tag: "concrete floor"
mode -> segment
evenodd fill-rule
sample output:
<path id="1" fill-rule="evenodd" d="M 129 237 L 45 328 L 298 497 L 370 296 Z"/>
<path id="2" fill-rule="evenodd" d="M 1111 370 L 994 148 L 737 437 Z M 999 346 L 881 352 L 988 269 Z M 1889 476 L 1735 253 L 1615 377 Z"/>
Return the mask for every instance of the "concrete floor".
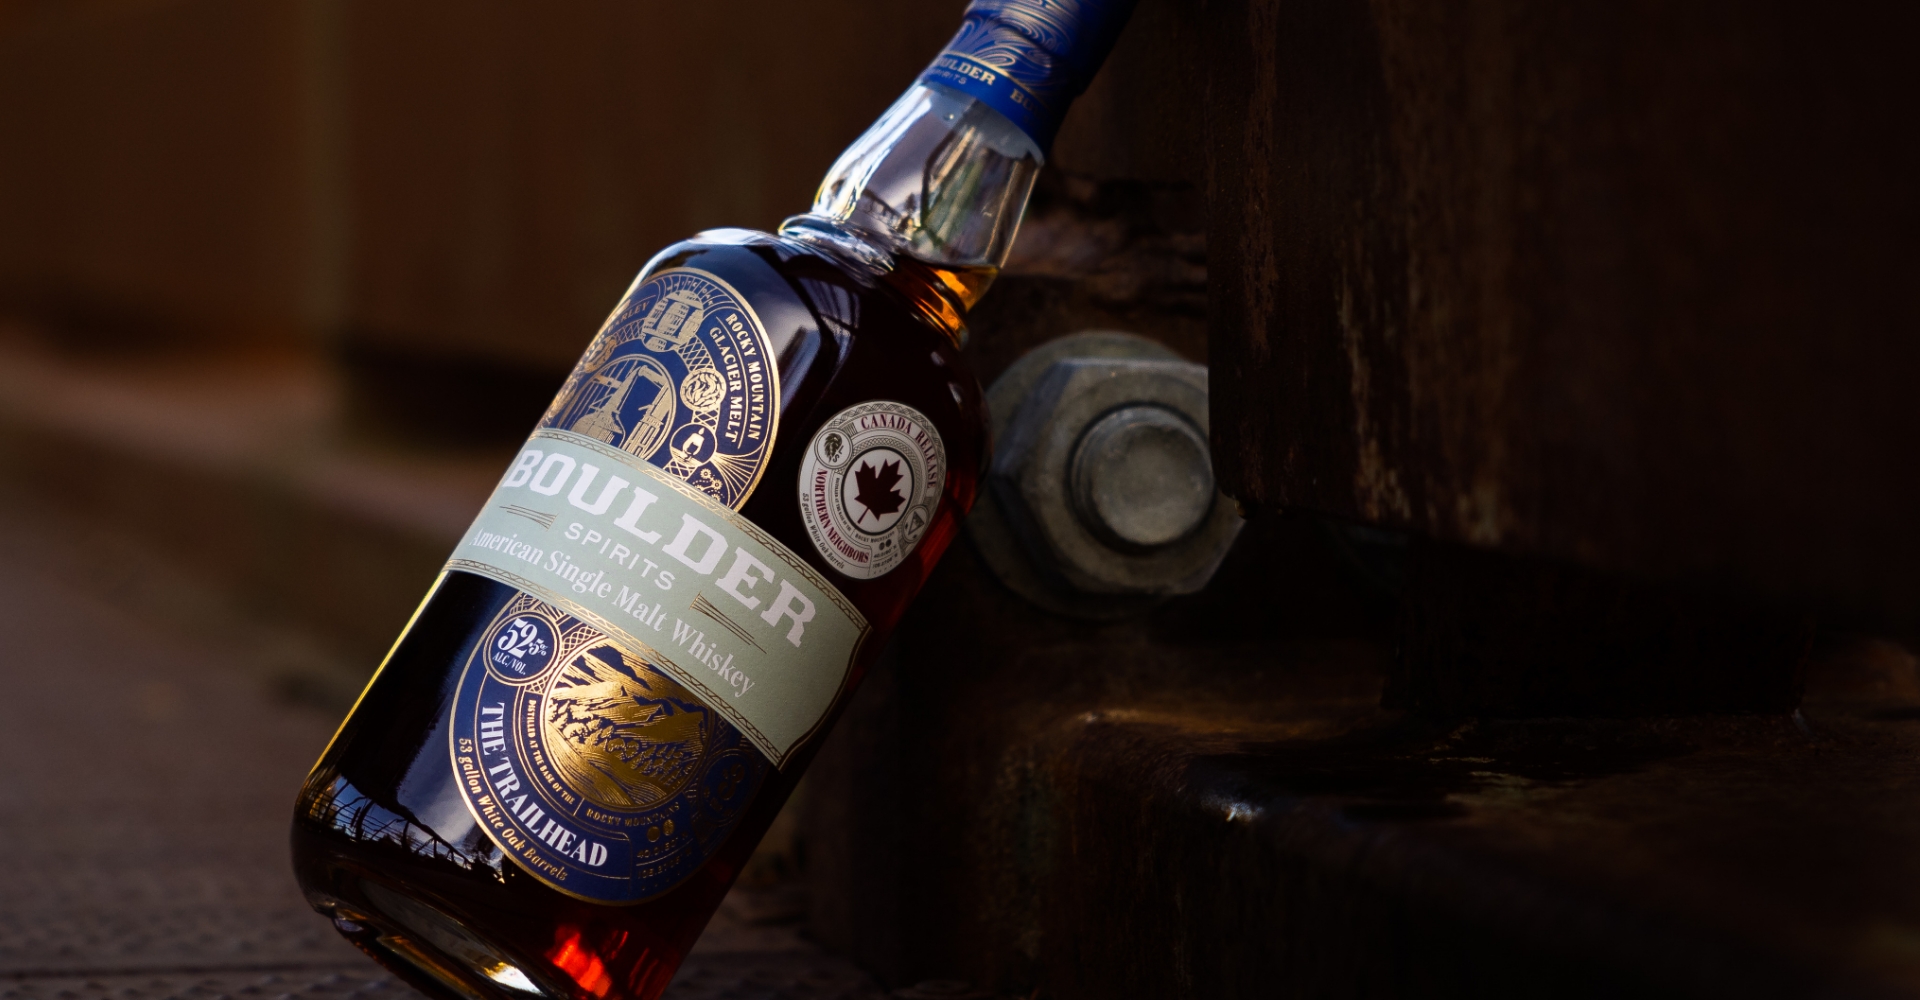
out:
<path id="1" fill-rule="evenodd" d="M 50 503 L 19 468 L 0 471 L 0 604 L 9 612 L 0 639 L 0 867 L 0 998 L 404 996 L 411 993 L 346 944 L 300 899 L 288 866 L 286 836 L 292 796 L 339 719 L 339 691 L 370 668 L 311 639 L 312 632 L 264 623 L 217 581 L 184 569 L 178 553 L 155 547 L 70 503 Z M 801 910 L 781 900 L 793 886 L 731 896 L 667 995 L 674 998 L 870 997 L 880 992 L 862 972 L 808 944 L 792 922 Z M 97 488 L 139 491 L 142 484 L 101 481 Z M 15 419 L 9 434 L 35 434 Z"/>

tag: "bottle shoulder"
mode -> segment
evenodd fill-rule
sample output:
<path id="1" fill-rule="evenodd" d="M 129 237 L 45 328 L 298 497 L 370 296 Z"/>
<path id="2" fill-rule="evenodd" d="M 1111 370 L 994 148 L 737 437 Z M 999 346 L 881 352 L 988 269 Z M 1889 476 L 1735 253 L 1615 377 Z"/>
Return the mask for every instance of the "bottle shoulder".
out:
<path id="1" fill-rule="evenodd" d="M 755 310 L 768 335 L 773 356 L 778 359 L 781 394 L 780 436 L 807 435 L 840 409 L 875 399 L 895 399 L 924 411 L 957 448 L 955 464 L 973 467 L 986 460 L 987 438 L 984 394 L 953 331 L 938 320 L 937 311 L 919 304 L 904 284 L 939 280 L 912 272 L 927 265 L 878 251 L 866 258 L 851 242 L 815 239 L 786 227 L 778 234 L 746 229 L 709 229 L 661 250 L 635 280 L 636 286 L 671 269 L 688 268 L 708 273 L 736 288 Z"/>
<path id="2" fill-rule="evenodd" d="M 727 251 L 745 251 L 787 281 L 802 298 L 812 300 L 824 291 L 826 300 L 815 304 L 829 310 L 850 298 L 861 300 L 867 313 L 894 312 L 929 328 L 963 348 L 969 335 L 963 317 L 985 292 L 997 274 L 996 267 L 952 265 L 926 261 L 826 218 L 808 215 L 790 218 L 777 233 L 735 228 L 707 230 L 667 247 L 646 264 L 636 282 L 671 266 L 719 266 L 733 256 Z"/>

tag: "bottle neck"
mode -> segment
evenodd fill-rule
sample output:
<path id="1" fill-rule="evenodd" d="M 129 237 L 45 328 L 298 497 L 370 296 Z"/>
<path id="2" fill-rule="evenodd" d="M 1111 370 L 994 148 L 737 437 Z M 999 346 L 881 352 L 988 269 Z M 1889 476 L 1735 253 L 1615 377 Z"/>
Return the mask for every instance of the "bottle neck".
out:
<path id="1" fill-rule="evenodd" d="M 986 290 L 1008 255 L 1046 151 L 1069 105 L 1092 78 L 1126 22 L 1135 0 L 970 0 L 958 32 L 917 81 L 836 163 L 824 180 L 810 213 L 784 222 L 781 233 L 817 245 L 874 272 L 906 293 L 929 318 L 959 339 L 963 316 Z"/>
<path id="2" fill-rule="evenodd" d="M 899 286 L 951 330 L 989 285 L 1008 255 L 1044 157 L 1037 144 L 998 111 L 963 93 L 938 84 L 923 82 L 914 85 L 838 159 L 823 181 L 810 212 L 783 222 L 781 233 L 850 256 Z"/>

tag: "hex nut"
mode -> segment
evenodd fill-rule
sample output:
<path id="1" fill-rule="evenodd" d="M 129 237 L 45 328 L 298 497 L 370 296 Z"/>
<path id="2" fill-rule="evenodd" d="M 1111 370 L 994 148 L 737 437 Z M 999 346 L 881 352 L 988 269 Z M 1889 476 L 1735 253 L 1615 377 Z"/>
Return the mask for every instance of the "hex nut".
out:
<path id="1" fill-rule="evenodd" d="M 988 478 L 999 512 L 1027 545 L 1030 557 L 1075 591 L 1097 595 L 1165 596 L 1196 592 L 1211 578 L 1243 525 L 1234 503 L 1217 495 L 1207 452 L 1207 373 L 1205 367 L 1166 357 L 1065 357 L 1052 362 L 1026 392 L 1009 422 Z"/>

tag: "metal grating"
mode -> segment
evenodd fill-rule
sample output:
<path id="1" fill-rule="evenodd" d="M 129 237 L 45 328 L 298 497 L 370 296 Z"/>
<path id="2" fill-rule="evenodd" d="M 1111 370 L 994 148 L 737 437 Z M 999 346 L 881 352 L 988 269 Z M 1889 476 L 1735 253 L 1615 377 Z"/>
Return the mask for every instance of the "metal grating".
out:
<path id="1" fill-rule="evenodd" d="M 9 854 L 0 871 L 0 1000 L 275 1000 L 418 996 L 349 946 L 301 900 L 288 866 L 286 835 L 293 791 L 337 722 L 334 714 L 277 699 L 252 647 L 205 623 L 221 618 L 178 611 L 209 596 L 185 593 L 190 580 L 130 580 L 143 564 L 124 550 L 109 574 L 49 541 L 90 531 L 41 509 L 26 517 L 0 503 L 0 602 L 19 623 L 0 663 L 0 758 L 12 762 L 0 779 L 0 840 Z M 781 922 L 798 916 L 743 895 L 730 900 L 666 994 L 674 999 L 877 998 L 880 992 L 854 966 L 809 946 Z M 171 601 L 145 607 L 137 594 L 165 590 Z"/>

